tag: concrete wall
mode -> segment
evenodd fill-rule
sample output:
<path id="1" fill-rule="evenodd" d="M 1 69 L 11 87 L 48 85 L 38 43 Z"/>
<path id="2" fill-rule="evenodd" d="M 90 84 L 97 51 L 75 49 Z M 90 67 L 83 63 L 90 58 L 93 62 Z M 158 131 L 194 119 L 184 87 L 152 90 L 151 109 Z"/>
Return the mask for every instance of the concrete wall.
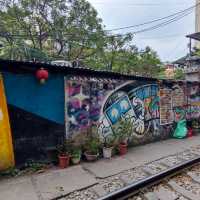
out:
<path id="1" fill-rule="evenodd" d="M 185 79 L 188 81 L 199 81 L 200 79 L 200 72 L 195 72 L 193 73 L 186 73 Z"/>
<path id="2" fill-rule="evenodd" d="M 51 76 L 45 84 L 40 84 L 36 77 L 31 75 L 16 74 L 4 73 L 4 81 L 6 93 L 8 104 L 10 104 L 46 119 L 50 120 L 57 123 L 63 124 L 64 122 L 64 80 L 62 76 L 49 75 Z"/>
<path id="3" fill-rule="evenodd" d="M 64 136 L 64 80 L 63 76 L 56 76 L 51 74 L 48 80 L 44 85 L 40 84 L 34 75 L 22 74 L 18 74 L 4 73 L 3 75 L 6 94 L 10 118 L 10 122 L 12 130 L 14 145 L 15 155 L 17 163 L 22 163 L 29 159 L 41 159 L 46 158 L 46 148 L 53 147 L 60 143 Z"/>

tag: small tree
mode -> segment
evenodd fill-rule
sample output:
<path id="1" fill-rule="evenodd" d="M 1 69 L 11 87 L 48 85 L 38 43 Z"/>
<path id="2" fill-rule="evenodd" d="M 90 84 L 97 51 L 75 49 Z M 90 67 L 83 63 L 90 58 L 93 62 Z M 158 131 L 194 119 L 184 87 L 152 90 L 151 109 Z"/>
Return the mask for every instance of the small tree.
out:
<path id="1" fill-rule="evenodd" d="M 177 69 L 175 70 L 174 79 L 178 80 L 179 78 L 179 80 L 184 79 L 185 79 L 185 74 L 182 69 Z"/>

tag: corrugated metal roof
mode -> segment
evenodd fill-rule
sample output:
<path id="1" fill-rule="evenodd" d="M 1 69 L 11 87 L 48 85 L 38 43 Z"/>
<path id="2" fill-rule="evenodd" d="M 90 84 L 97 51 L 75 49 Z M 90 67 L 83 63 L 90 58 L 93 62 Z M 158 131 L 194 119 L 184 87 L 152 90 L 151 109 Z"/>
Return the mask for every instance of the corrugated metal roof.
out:
<path id="1" fill-rule="evenodd" d="M 187 37 L 195 40 L 200 41 L 200 32 L 198 32 L 185 36 Z"/>
<path id="2" fill-rule="evenodd" d="M 60 74 L 64 76 L 72 76 L 70 75 L 79 76 L 88 76 L 97 78 L 110 79 L 116 79 L 133 80 L 154 81 L 159 81 L 159 79 L 145 76 L 133 75 L 119 73 L 115 72 L 99 70 L 96 70 L 84 67 L 78 66 L 80 67 L 63 66 L 57 65 L 53 65 L 48 63 L 36 62 L 19 61 L 11 60 L 4 60 L 0 59 L 0 72 L 4 72 L 21 73 L 25 74 L 28 73 L 35 74 L 38 69 L 42 68 L 46 69 L 51 73 Z M 187 82 L 184 80 L 179 80 L 181 81 L 163 79 L 162 81 L 167 83 L 178 82 Z"/>
<path id="3" fill-rule="evenodd" d="M 46 69 L 51 73 L 60 73 L 66 76 L 69 75 L 78 75 L 83 76 L 83 75 L 107 78 L 124 79 L 135 80 L 139 80 L 143 79 L 148 80 L 158 80 L 156 79 L 151 77 L 145 76 L 133 75 L 125 74 L 114 72 L 102 70 L 95 70 L 90 68 L 78 66 L 78 67 L 56 65 L 53 65 L 48 63 L 38 62 L 32 62 L 8 60 L 1 60 L 0 58 L 0 71 L 9 71 L 15 73 L 35 73 L 36 70 L 41 68 L 42 67 Z"/>
<path id="4" fill-rule="evenodd" d="M 192 55 L 191 57 L 189 54 L 173 62 L 173 64 L 175 64 L 186 65 L 188 61 L 189 62 L 196 62 L 200 63 L 200 56 Z"/>
<path id="5" fill-rule="evenodd" d="M 186 65 L 186 59 L 187 59 L 189 55 L 185 55 L 187 56 L 182 57 L 177 60 L 173 62 L 173 64 Z"/>

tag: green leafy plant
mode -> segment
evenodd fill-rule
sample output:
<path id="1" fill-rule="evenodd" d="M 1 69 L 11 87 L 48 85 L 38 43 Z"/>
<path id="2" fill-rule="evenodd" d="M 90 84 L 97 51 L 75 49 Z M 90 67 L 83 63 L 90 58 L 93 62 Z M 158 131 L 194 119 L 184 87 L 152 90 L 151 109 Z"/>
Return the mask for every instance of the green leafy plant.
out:
<path id="1" fill-rule="evenodd" d="M 92 137 L 88 138 L 88 139 L 85 146 L 86 151 L 91 154 L 98 154 L 100 145 L 100 143 L 99 139 L 94 137 Z"/>
<path id="2" fill-rule="evenodd" d="M 12 177 L 17 176 L 20 174 L 20 170 L 14 167 L 10 167 L 12 168 L 9 168 L 5 170 L 0 172 L 0 177 L 4 177 L 4 176 L 8 177 Z"/>
<path id="3" fill-rule="evenodd" d="M 72 157 L 77 158 L 79 158 L 81 154 L 81 148 L 79 147 L 74 147 L 72 150 L 71 155 L 72 153 Z"/>
<path id="4" fill-rule="evenodd" d="M 131 135 L 133 131 L 133 124 L 130 118 L 124 119 L 123 117 L 113 128 L 114 133 L 116 138 L 119 143 L 126 143 L 126 142 Z"/>
<path id="5" fill-rule="evenodd" d="M 104 142 L 103 145 L 105 148 L 109 148 L 114 147 L 116 143 L 116 139 L 115 135 L 111 135 L 113 136 L 108 136 L 104 138 Z"/>
<path id="6" fill-rule="evenodd" d="M 73 146 L 71 154 L 71 161 L 73 164 L 77 164 L 80 163 L 82 151 L 80 146 Z"/>
<path id="7" fill-rule="evenodd" d="M 62 144 L 57 146 L 57 150 L 59 155 L 62 155 L 71 154 L 72 150 L 72 141 L 70 140 L 65 140 Z"/>
<path id="8" fill-rule="evenodd" d="M 177 69 L 175 70 L 174 79 L 178 80 L 183 79 L 181 80 L 185 79 L 185 74 L 183 70 L 181 69 Z"/>
<path id="9" fill-rule="evenodd" d="M 25 168 L 32 172 L 34 172 L 44 169 L 46 165 L 43 163 L 36 162 L 32 160 L 28 160 L 25 164 Z"/>
<path id="10" fill-rule="evenodd" d="M 87 132 L 87 137 L 86 142 L 84 146 L 85 149 L 87 153 L 94 154 L 98 154 L 99 150 L 101 144 L 97 133 L 97 128 L 96 126 L 92 126 Z"/>

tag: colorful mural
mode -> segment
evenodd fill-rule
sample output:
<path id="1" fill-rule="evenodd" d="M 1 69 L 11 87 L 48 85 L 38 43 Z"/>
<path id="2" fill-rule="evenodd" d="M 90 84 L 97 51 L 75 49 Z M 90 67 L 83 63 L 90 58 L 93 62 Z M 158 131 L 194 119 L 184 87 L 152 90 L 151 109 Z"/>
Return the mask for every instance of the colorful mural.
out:
<path id="1" fill-rule="evenodd" d="M 79 80 L 65 80 L 66 98 L 66 108 L 67 114 L 66 118 L 67 122 L 67 137 L 86 129 L 92 124 L 96 124 L 98 128 L 101 137 L 104 138 L 113 133 L 112 127 L 119 122 L 121 118 L 128 118 L 132 120 L 134 130 L 131 136 L 140 138 L 151 131 L 155 135 L 159 135 L 159 106 L 158 85 L 152 82 L 146 84 L 134 81 L 128 81 L 124 83 L 121 81 L 110 81 L 109 83 L 105 83 L 105 81 L 91 81 L 87 80 L 83 81 Z"/>
<path id="2" fill-rule="evenodd" d="M 200 117 L 200 87 L 198 83 L 194 84 L 189 84 L 187 88 L 188 88 L 188 100 L 187 117 L 189 119 L 199 119 Z"/>
<path id="3" fill-rule="evenodd" d="M 75 134 L 85 130 L 93 124 L 94 124 L 98 125 L 102 106 L 102 104 L 104 100 L 108 93 L 114 89 L 116 85 L 116 82 L 109 82 L 105 80 L 100 81 L 96 81 L 89 79 L 83 79 L 79 78 L 76 80 L 71 80 L 65 81 L 65 85 L 66 105 L 66 111 L 67 115 L 66 118 L 67 124 L 67 128 L 66 133 L 67 131 L 67 137 L 68 137 Z"/>
<path id="4" fill-rule="evenodd" d="M 174 121 L 177 122 L 183 119 L 191 120 L 194 119 L 198 119 L 200 116 L 200 91 L 199 84 L 191 83 L 186 83 L 181 85 L 177 84 L 173 85 L 172 90 L 173 103 L 174 117 Z"/>
<path id="5" fill-rule="evenodd" d="M 119 123 L 122 118 L 127 119 L 131 119 L 133 126 L 133 132 L 130 139 L 140 140 L 144 142 L 147 138 L 151 139 L 169 135 L 174 131 L 173 124 L 174 123 L 186 118 L 197 118 L 200 114 L 200 109 L 199 87 L 192 87 L 187 92 L 187 85 L 184 83 L 177 83 L 166 85 L 165 84 L 159 85 L 153 81 L 142 81 L 134 80 L 130 81 L 98 79 L 96 80 L 90 78 L 76 77 L 65 81 L 66 99 L 66 106 L 67 136 L 71 136 L 77 133 L 85 130 L 93 124 L 97 124 L 100 137 L 103 139 L 113 134 L 113 126 Z M 186 97 L 189 91 L 189 98 Z"/>
<path id="6" fill-rule="evenodd" d="M 12 138 L 10 128 L 8 113 L 6 100 L 4 90 L 3 81 L 1 75 L 0 76 L 0 170 L 3 170 L 8 168 L 14 166 L 14 158 L 12 142 Z"/>
<path id="7" fill-rule="evenodd" d="M 187 107 L 188 107 L 187 102 L 186 86 L 185 84 L 179 85 L 181 84 L 174 84 L 172 87 L 172 103 L 174 114 L 174 119 L 173 121 L 177 122 L 181 120 L 186 119 Z"/>
<path id="8" fill-rule="evenodd" d="M 103 106 L 103 110 L 102 110 L 99 129 L 103 136 L 104 137 L 112 133 L 112 126 L 116 124 L 122 118 L 127 118 L 131 119 L 133 124 L 134 130 L 132 135 L 138 137 L 143 137 L 149 130 L 152 126 L 155 132 L 158 130 L 158 126 L 157 119 L 159 119 L 159 107 L 158 86 L 155 84 L 146 84 L 142 83 L 140 84 L 134 81 L 132 81 L 119 87 L 107 97 L 106 101 Z"/>

